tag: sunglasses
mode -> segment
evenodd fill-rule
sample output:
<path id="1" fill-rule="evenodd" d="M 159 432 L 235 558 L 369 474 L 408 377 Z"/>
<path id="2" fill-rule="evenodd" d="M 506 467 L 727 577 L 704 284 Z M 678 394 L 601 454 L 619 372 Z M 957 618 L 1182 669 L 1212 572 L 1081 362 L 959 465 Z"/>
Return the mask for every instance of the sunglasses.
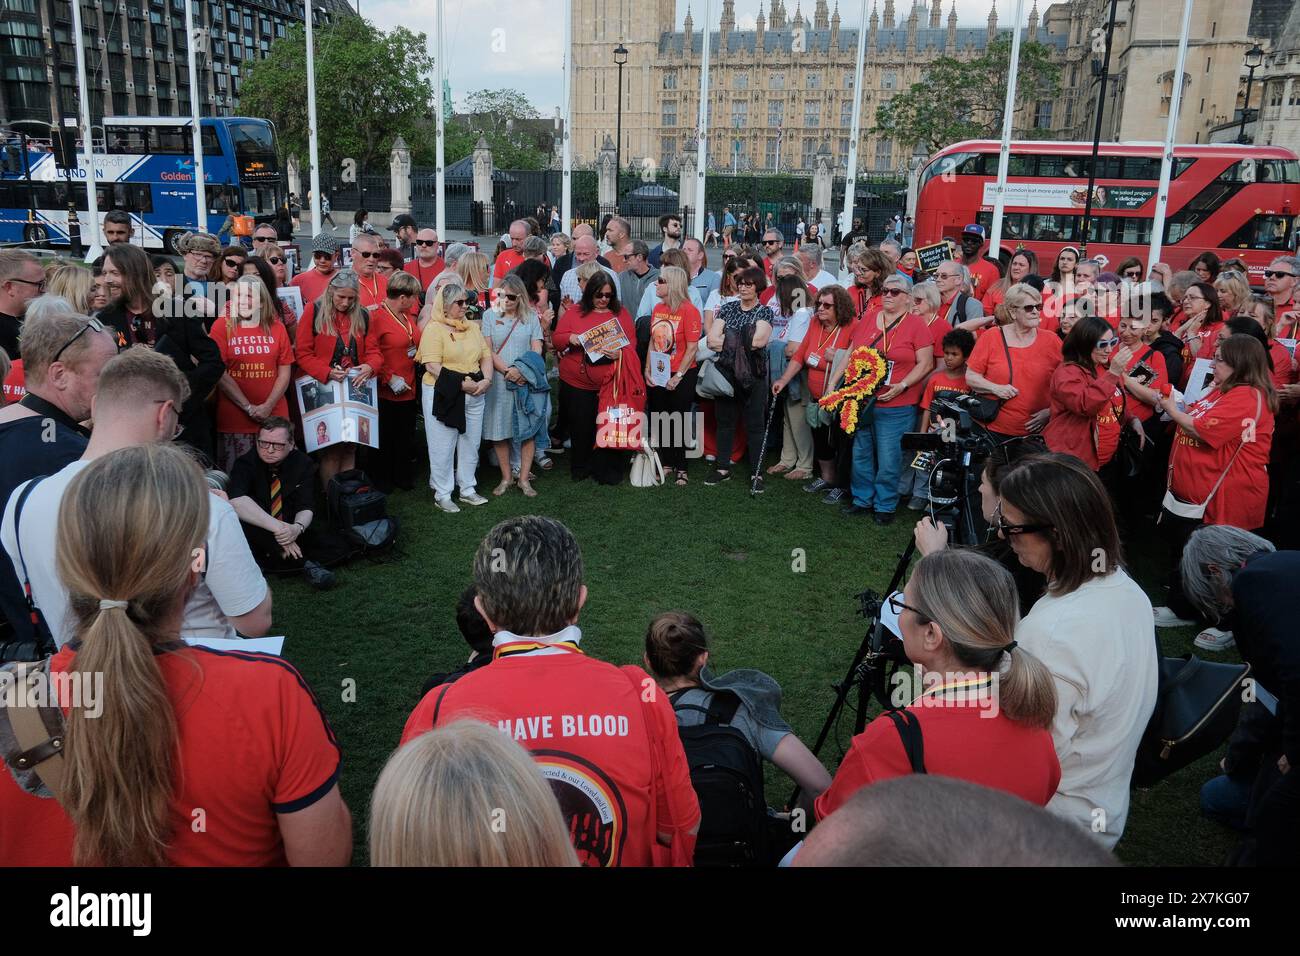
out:
<path id="1" fill-rule="evenodd" d="M 438 241 L 434 240 L 416 240 L 414 245 L 421 246 L 436 246 Z"/>
<path id="2" fill-rule="evenodd" d="M 273 241 L 274 237 L 254 237 L 253 242 L 256 243 L 263 243 Z"/>
<path id="3" fill-rule="evenodd" d="M 499 293 L 499 297 L 511 302 L 514 302 L 518 300 L 518 294 L 503 293 Z"/>
<path id="4" fill-rule="evenodd" d="M 106 333 L 108 328 L 96 318 L 89 318 L 86 324 L 58 349 L 51 364 L 58 362 L 62 354 L 78 340 L 83 335 L 89 330 L 93 330 L 101 333 Z"/>
<path id="5" fill-rule="evenodd" d="M 448 304 L 451 306 L 466 306 L 467 300 L 462 298 L 461 299 L 454 300 Z"/>
<path id="6" fill-rule="evenodd" d="M 1118 337 L 1112 337 L 1110 338 L 1098 340 L 1095 346 L 1096 349 L 1103 350 L 1115 347 L 1119 342 Z"/>
<path id="7" fill-rule="evenodd" d="M 765 240 L 763 245 L 774 246 L 780 246 L 784 244 L 783 240 Z"/>
<path id="8" fill-rule="evenodd" d="M 1276 279 L 1286 277 L 1295 277 L 1296 274 L 1291 272 L 1271 270 L 1267 270 L 1263 273 L 1266 279 Z"/>
<path id="9" fill-rule="evenodd" d="M 656 284 L 666 284 L 666 279 L 662 278 L 657 278 L 656 280 Z"/>
<path id="10" fill-rule="evenodd" d="M 354 251 L 354 255 L 364 259 L 369 259 L 376 258 L 379 253 L 375 251 Z"/>
<path id="11" fill-rule="evenodd" d="M 1135 278 L 1140 279 L 1142 274 L 1140 270 L 1129 270 L 1122 274 L 1127 278 Z"/>
<path id="12" fill-rule="evenodd" d="M 608 299 L 612 297 L 612 293 L 608 291 L 600 291 L 593 294 L 593 299 Z"/>
<path id="13" fill-rule="evenodd" d="M 905 290 L 894 288 L 890 288 L 882 290 L 882 296 L 891 298 L 893 297 L 907 295 Z"/>
<path id="14" fill-rule="evenodd" d="M 313 259 L 316 259 L 332 261 L 335 256 L 331 253 L 318 251 L 313 253 Z"/>
<path id="15" fill-rule="evenodd" d="M 1040 312 L 1042 308 L 1041 304 L 1035 303 L 1030 303 L 1020 307 L 1021 310 L 1027 312 Z"/>
<path id="16" fill-rule="evenodd" d="M 225 258 L 222 263 L 228 268 L 237 269 L 242 265 L 244 261 L 243 259 L 233 258 Z"/>
<path id="17" fill-rule="evenodd" d="M 1001 501 L 995 507 L 993 524 L 999 534 L 1005 537 L 1036 533 L 1043 533 L 1053 529 L 1055 525 L 1047 524 L 1035 524 L 1015 525 L 1007 524 L 1003 518 L 1001 510 Z"/>
<path id="18" fill-rule="evenodd" d="M 287 447 L 288 442 L 276 442 L 257 438 L 256 443 L 260 449 L 268 451 L 277 451 Z"/>
<path id="19" fill-rule="evenodd" d="M 273 265 L 283 264 L 286 260 L 281 257 L 271 257 L 266 259 L 267 262 Z"/>

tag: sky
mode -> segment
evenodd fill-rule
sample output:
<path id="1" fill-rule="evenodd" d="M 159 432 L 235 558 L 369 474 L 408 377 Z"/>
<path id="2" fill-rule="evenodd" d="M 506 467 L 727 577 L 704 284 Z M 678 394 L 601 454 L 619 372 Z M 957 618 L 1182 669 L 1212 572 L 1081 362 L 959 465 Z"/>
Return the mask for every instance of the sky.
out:
<path id="1" fill-rule="evenodd" d="M 481 89 L 515 88 L 526 91 L 533 105 L 544 115 L 553 115 L 562 98 L 563 83 L 562 14 L 559 0 L 445 0 L 446 44 L 449 82 L 458 109 L 466 94 Z M 432 34 L 434 0 L 359 0 L 363 17 L 385 30 L 401 25 Z M 959 26 L 985 26 L 990 6 L 989 0 L 957 0 Z M 759 0 L 735 0 L 738 29 L 753 29 L 759 6 Z M 860 0 L 840 0 L 841 26 L 852 29 L 859 19 Z M 811 17 L 817 0 L 784 0 L 789 17 L 799 1 L 806 17 Z M 1015 0 L 996 0 L 1000 23 L 1005 23 L 1014 11 Z M 702 30 L 703 0 L 691 0 L 691 11 L 696 30 Z M 908 0 L 894 0 L 898 22 L 905 22 L 909 9 Z M 677 29 L 681 29 L 687 6 L 686 0 L 677 0 Z M 712 0 L 716 27 L 722 0 Z M 653 10 L 653 0 L 636 0 L 644 9 Z M 952 0 L 944 0 L 944 26 Z M 1051 0 L 1041 0 L 1039 10 L 1043 13 Z M 1026 0 L 1027 11 L 1033 0 Z M 827 1 L 833 11 L 834 0 Z"/>

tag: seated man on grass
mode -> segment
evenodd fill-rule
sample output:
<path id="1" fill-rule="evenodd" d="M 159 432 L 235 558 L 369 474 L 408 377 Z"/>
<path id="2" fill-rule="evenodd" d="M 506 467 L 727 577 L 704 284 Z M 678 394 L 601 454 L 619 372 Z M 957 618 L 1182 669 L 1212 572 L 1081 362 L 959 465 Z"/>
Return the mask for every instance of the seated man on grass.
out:
<path id="1" fill-rule="evenodd" d="M 313 588 L 324 591 L 335 584 L 335 575 L 316 560 L 319 554 L 315 538 L 308 533 L 313 521 L 315 464 L 308 455 L 295 447 L 291 422 L 279 416 L 271 416 L 264 421 L 257 435 L 255 448 L 235 461 L 227 490 L 231 505 L 238 514 L 251 551 L 264 566 L 272 570 L 300 569 Z"/>

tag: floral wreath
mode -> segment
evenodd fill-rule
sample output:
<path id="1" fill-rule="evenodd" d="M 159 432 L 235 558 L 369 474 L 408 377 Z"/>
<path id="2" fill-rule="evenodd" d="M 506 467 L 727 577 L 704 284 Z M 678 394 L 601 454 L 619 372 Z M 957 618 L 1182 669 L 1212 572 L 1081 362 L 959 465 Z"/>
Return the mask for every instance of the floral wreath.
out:
<path id="1" fill-rule="evenodd" d="M 877 350 L 868 346 L 860 346 L 851 353 L 846 369 L 844 386 L 825 395 L 819 401 L 819 406 L 828 411 L 839 409 L 840 425 L 845 432 L 851 434 L 855 431 L 862 403 L 871 397 L 884 378 L 887 366 L 884 358 Z"/>

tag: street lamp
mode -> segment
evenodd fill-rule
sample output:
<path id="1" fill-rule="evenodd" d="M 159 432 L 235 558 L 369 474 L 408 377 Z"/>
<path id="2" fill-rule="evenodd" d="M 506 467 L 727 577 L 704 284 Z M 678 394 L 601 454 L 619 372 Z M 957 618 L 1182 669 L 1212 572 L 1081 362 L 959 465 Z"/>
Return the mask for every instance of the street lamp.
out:
<path id="1" fill-rule="evenodd" d="M 618 95 L 616 129 L 616 164 L 615 193 L 616 205 L 618 197 L 618 177 L 621 173 L 621 123 L 623 76 L 623 68 L 627 61 L 629 52 L 620 40 L 619 44 L 613 51 L 614 61 L 618 68 Z"/>
<path id="2" fill-rule="evenodd" d="M 1257 43 L 1245 54 L 1245 64 L 1249 70 L 1245 99 L 1243 106 L 1238 141 L 1243 144 L 1249 142 L 1245 134 L 1245 129 L 1247 118 L 1250 112 L 1250 98 L 1252 90 L 1254 72 L 1262 64 L 1264 53 Z"/>

